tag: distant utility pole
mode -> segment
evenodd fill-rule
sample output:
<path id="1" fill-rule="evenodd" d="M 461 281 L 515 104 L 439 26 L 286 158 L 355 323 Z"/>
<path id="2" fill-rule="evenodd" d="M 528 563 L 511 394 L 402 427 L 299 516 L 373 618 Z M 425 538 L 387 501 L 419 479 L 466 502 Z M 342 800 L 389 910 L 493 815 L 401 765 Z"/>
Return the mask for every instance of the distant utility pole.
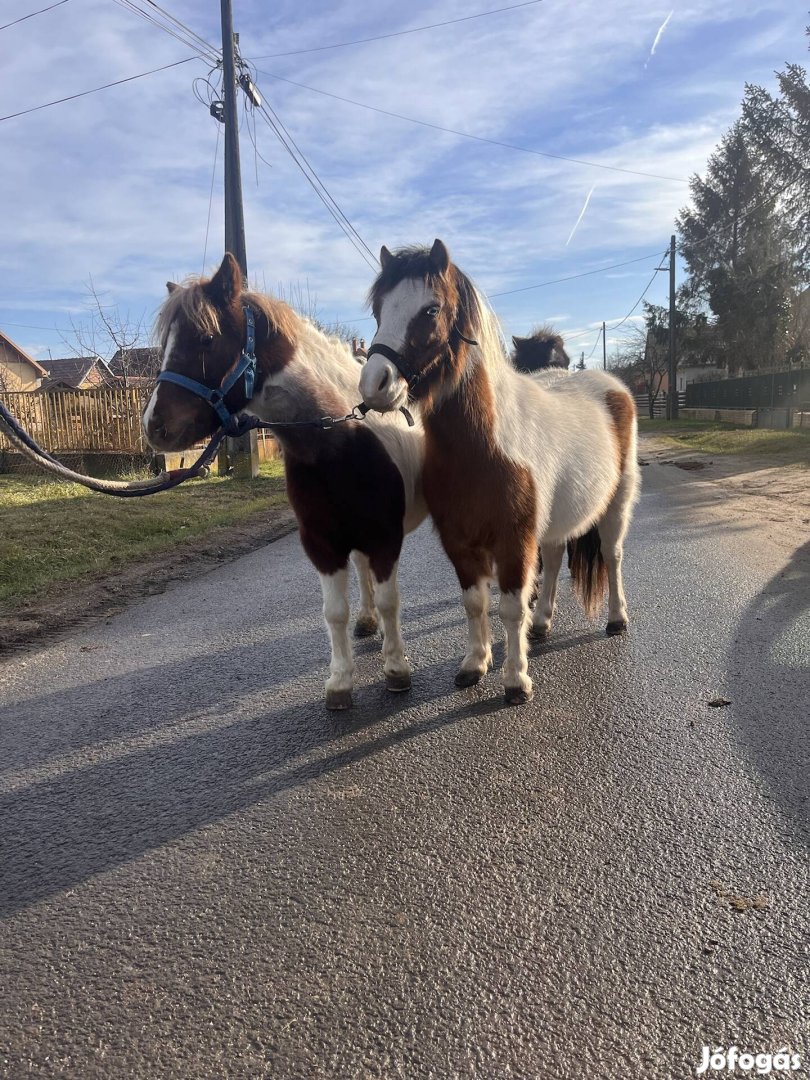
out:
<path id="1" fill-rule="evenodd" d="M 224 153 L 225 249 L 234 255 L 247 285 L 247 265 L 240 164 L 237 104 L 237 86 L 231 0 L 221 0 L 221 13 L 224 100 L 223 119 L 225 128 Z M 255 478 L 258 474 L 258 439 L 255 430 L 237 439 L 227 438 L 226 445 L 227 467 L 239 478 Z"/>
<path id="2" fill-rule="evenodd" d="M 667 420 L 678 420 L 677 362 L 676 357 L 676 310 L 675 277 L 676 235 L 672 235 L 670 242 L 669 281 L 669 358 L 668 371 L 669 391 L 667 395 Z"/>
<path id="3" fill-rule="evenodd" d="M 603 370 L 607 371 L 606 350 L 606 331 L 605 320 L 602 323 L 602 332 L 603 354 Z"/>

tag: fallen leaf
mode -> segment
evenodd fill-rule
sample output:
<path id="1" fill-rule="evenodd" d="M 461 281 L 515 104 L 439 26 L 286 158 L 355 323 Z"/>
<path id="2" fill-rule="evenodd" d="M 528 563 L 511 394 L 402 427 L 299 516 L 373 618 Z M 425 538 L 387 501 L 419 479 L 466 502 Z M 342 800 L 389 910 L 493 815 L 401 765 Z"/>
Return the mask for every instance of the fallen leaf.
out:
<path id="1" fill-rule="evenodd" d="M 715 708 L 724 707 L 730 705 L 731 701 L 722 697 L 718 697 L 708 701 L 707 703 L 710 707 Z"/>

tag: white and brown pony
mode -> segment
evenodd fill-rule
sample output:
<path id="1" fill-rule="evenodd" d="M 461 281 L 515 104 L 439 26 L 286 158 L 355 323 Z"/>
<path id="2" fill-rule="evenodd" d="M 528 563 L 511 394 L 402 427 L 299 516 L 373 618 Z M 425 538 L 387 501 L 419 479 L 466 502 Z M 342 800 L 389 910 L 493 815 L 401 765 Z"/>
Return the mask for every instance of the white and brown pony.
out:
<path id="1" fill-rule="evenodd" d="M 349 634 L 348 563 L 352 556 L 360 580 L 361 608 L 354 632 L 360 637 L 376 631 L 375 607 L 382 625 L 384 669 L 387 688 L 398 691 L 409 689 L 411 672 L 400 630 L 397 571 L 404 534 L 415 528 L 427 515 L 420 482 L 425 439 L 420 424 L 410 429 L 401 415 L 370 418 L 365 422 L 349 421 L 325 430 L 309 423 L 325 416 L 346 417 L 356 403 L 358 365 L 348 344 L 326 335 L 280 300 L 243 289 L 242 275 L 234 258 L 228 253 L 212 279 L 191 279 L 183 285 L 168 284 L 169 293 L 158 315 L 156 333 L 162 352 L 162 372 L 142 418 L 149 443 L 158 451 L 182 450 L 215 433 L 221 420 L 199 391 L 227 386 L 245 352 L 250 310 L 255 327 L 255 376 L 239 376 L 223 397 L 227 414 L 242 411 L 279 425 L 274 431 L 283 447 L 288 496 L 298 521 L 303 549 L 321 576 L 324 614 L 332 643 L 330 675 L 326 685 L 326 707 L 340 710 L 351 705 L 354 664 Z"/>
<path id="2" fill-rule="evenodd" d="M 626 388 L 612 376 L 596 371 L 529 376 L 516 371 L 506 355 L 496 319 L 469 279 L 453 264 L 443 243 L 437 239 L 431 248 L 381 249 L 381 271 L 370 291 L 370 301 L 378 325 L 359 384 L 366 405 L 384 412 L 401 406 L 409 397 L 419 403 L 427 437 L 423 481 L 428 507 L 459 578 L 468 620 L 468 648 L 455 681 L 460 687 L 476 683 L 491 665 L 487 582 L 494 574 L 501 590 L 500 613 L 507 634 L 504 679 L 507 703 L 520 703 L 530 698 L 533 685 L 527 673 L 527 632 L 531 621 L 539 637 L 548 634 L 554 610 L 557 578 L 567 544 L 573 583 L 588 615 L 595 615 L 609 585 L 608 634 L 622 633 L 628 622 L 622 579 L 622 547 L 637 490 L 636 419 L 634 403 Z M 540 542 L 544 574 L 541 594 L 532 617 L 529 604 Z"/>

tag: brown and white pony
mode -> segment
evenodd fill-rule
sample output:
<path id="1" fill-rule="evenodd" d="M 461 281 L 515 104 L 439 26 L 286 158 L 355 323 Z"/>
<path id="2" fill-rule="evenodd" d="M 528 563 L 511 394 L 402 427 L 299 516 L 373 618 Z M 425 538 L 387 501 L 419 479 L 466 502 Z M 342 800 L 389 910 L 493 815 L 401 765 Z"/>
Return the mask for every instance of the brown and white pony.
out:
<path id="1" fill-rule="evenodd" d="M 527 631 L 532 618 L 529 606 L 539 541 L 544 571 L 542 591 L 532 619 L 535 633 L 546 636 L 553 617 L 557 577 L 567 544 L 574 585 L 587 613 L 595 614 L 609 584 L 609 634 L 621 633 L 628 624 L 622 580 L 622 547 L 637 489 L 635 402 L 620 381 L 599 371 L 533 376 L 517 373 L 506 355 L 496 319 L 467 276 L 453 264 L 443 243 L 437 239 L 431 248 L 381 249 L 381 271 L 371 289 L 370 300 L 378 326 L 359 385 L 366 405 L 384 412 L 401 406 L 409 397 L 419 402 L 427 437 L 423 481 L 428 507 L 459 579 L 468 620 L 468 648 L 455 681 L 460 687 L 476 683 L 491 665 L 487 582 L 494 573 L 501 590 L 500 613 L 507 634 L 504 679 L 507 703 L 520 703 L 530 698 L 533 685 L 527 673 Z"/>
<path id="2" fill-rule="evenodd" d="M 348 561 L 351 554 L 360 580 L 361 609 L 354 632 L 360 637 L 376 631 L 375 605 L 382 625 L 384 669 L 387 687 L 396 692 L 410 688 L 411 670 L 400 631 L 397 568 L 404 536 L 427 516 L 420 479 L 425 440 L 419 423 L 412 429 L 396 414 L 362 422 L 348 421 L 326 431 L 314 426 L 280 426 L 274 430 L 283 447 L 288 496 L 299 523 L 302 546 L 321 577 L 324 613 L 331 640 L 330 676 L 326 684 L 326 706 L 336 710 L 351 705 L 354 664 L 349 634 Z M 162 352 L 162 370 L 186 377 L 212 389 L 220 386 L 239 361 L 246 339 L 245 304 L 254 312 L 257 367 L 252 395 L 249 399 L 241 376 L 224 398 L 230 413 L 244 411 L 264 420 L 286 424 L 347 415 L 356 403 L 358 364 L 348 344 L 326 335 L 280 300 L 243 289 L 242 275 L 234 258 L 228 253 L 212 279 L 190 279 L 183 286 L 168 283 L 169 294 L 158 314 L 156 332 Z M 159 381 L 144 411 L 143 427 L 150 444 L 158 451 L 182 450 L 211 435 L 220 425 L 216 414 L 206 401 L 181 385 Z"/>
<path id="3" fill-rule="evenodd" d="M 512 336 L 513 347 L 512 362 L 517 370 L 530 373 L 551 368 L 568 369 L 570 365 L 570 358 L 565 350 L 563 338 L 550 326 L 545 325 L 536 329 L 527 337 Z"/>

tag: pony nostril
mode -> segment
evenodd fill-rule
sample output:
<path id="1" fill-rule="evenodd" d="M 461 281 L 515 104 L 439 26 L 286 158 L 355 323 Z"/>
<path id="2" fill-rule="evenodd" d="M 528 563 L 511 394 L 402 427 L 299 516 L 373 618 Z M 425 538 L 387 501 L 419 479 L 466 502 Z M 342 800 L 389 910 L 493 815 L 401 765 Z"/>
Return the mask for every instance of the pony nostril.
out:
<path id="1" fill-rule="evenodd" d="M 384 369 L 381 380 L 377 388 L 377 392 L 382 392 L 386 387 L 388 383 L 390 375 L 389 369 Z"/>

